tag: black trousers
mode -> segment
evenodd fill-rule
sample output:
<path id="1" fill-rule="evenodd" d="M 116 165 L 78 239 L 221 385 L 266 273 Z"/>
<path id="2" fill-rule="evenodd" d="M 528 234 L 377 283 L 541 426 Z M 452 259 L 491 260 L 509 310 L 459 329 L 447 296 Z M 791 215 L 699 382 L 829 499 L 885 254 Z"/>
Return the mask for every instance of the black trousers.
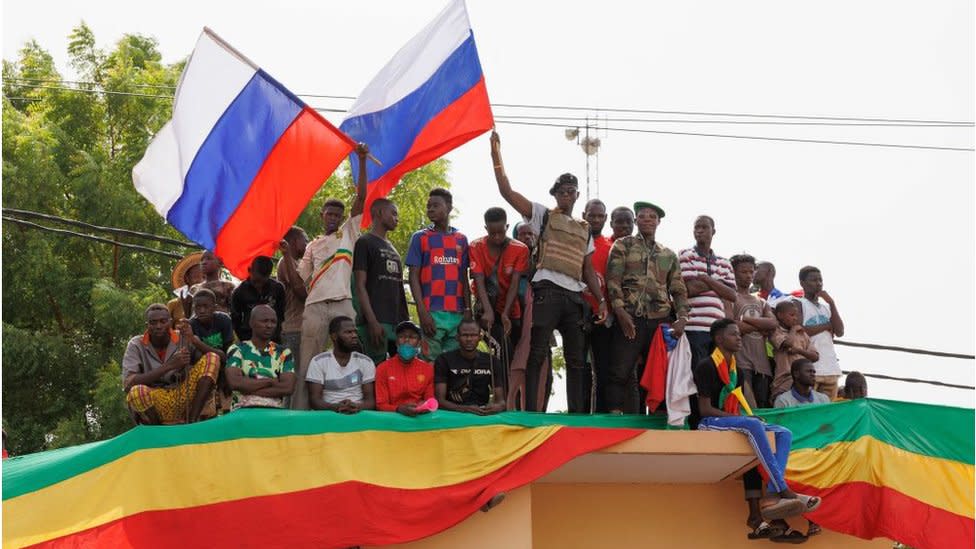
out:
<path id="1" fill-rule="evenodd" d="M 771 376 L 765 375 L 754 371 L 750 369 L 740 368 L 739 373 L 742 379 L 742 383 L 743 387 L 750 387 L 756 402 L 757 408 L 772 408 L 774 404 L 770 401 L 772 380 Z"/>
<path id="2" fill-rule="evenodd" d="M 567 371 L 567 400 L 570 413 L 585 413 L 590 394 L 585 385 L 585 367 L 583 357 L 584 338 L 583 321 L 583 303 L 581 293 L 568 290 L 548 281 L 533 283 L 533 311 L 530 350 L 526 366 L 526 411 L 545 411 L 543 402 L 537 402 L 539 373 L 542 365 L 550 350 L 550 339 L 554 330 L 558 330 L 562 336 L 563 350 Z"/>
<path id="3" fill-rule="evenodd" d="M 646 391 L 639 387 L 639 381 L 643 374 L 646 360 L 653 336 L 659 325 L 667 320 L 666 318 L 653 319 L 633 317 L 636 335 L 633 340 L 627 338 L 618 322 L 611 329 L 611 361 L 607 391 L 607 405 L 610 410 L 620 410 L 628 414 L 643 413 L 646 399 Z"/>
<path id="4" fill-rule="evenodd" d="M 500 355 L 498 364 L 501 366 L 498 371 L 502 379 L 496 380 L 496 384 L 500 384 L 505 390 L 506 395 L 508 392 L 508 380 L 510 376 L 510 365 L 515 346 L 518 344 L 521 332 L 521 319 L 513 319 L 511 333 L 507 336 L 504 335 L 504 329 L 500 319 L 500 312 L 496 312 L 496 320 L 493 324 L 490 333 L 491 337 L 497 341 L 501 347 L 499 351 Z"/>
<path id="5" fill-rule="evenodd" d="M 592 411 L 599 413 L 606 413 L 610 411 L 607 405 L 607 392 L 609 384 L 610 367 L 612 359 L 611 348 L 612 329 L 602 325 L 594 325 L 586 338 L 586 348 L 583 355 L 590 361 L 589 368 L 592 379 L 590 389 L 591 394 L 595 397 L 595 406 Z"/>

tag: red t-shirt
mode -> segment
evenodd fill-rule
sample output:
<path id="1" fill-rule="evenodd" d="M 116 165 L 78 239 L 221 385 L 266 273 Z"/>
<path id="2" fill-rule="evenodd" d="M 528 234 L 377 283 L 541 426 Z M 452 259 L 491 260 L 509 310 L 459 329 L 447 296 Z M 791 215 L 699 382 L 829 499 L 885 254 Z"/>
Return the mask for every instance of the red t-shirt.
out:
<path id="1" fill-rule="evenodd" d="M 418 358 L 414 358 L 409 364 L 404 362 L 396 355 L 377 365 L 374 384 L 377 411 L 395 411 L 401 404 L 419 404 L 434 397 L 434 370 L 433 365 Z"/>
<path id="2" fill-rule="evenodd" d="M 592 264 L 597 275 L 601 289 L 606 300 L 605 274 L 609 257 L 609 252 L 615 239 L 599 235 L 593 239 L 595 249 L 591 257 Z M 590 292 L 588 288 L 583 291 L 584 297 L 592 308 L 595 315 L 599 306 L 599 302 Z"/>
<path id="3" fill-rule="evenodd" d="M 470 243 L 469 252 L 471 273 L 481 274 L 487 277 L 495 268 L 495 264 L 499 263 L 496 273 L 500 290 L 494 309 L 499 314 L 504 310 L 505 298 L 511 284 L 512 273 L 516 271 L 524 273 L 528 270 L 529 250 L 527 246 L 518 240 L 510 239 L 499 258 L 491 257 L 486 237 L 481 237 Z M 518 298 L 513 303 L 510 313 L 510 318 L 516 319 L 521 317 L 521 311 Z M 477 291 L 472 283 L 473 291 Z"/>

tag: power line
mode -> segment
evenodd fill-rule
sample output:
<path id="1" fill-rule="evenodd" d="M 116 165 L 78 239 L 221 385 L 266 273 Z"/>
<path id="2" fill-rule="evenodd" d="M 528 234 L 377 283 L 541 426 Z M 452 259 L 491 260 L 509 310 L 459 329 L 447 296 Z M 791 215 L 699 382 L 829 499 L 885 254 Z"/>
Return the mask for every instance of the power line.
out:
<path id="1" fill-rule="evenodd" d="M 67 230 L 48 227 L 23 220 L 3 215 L 2 219 L 22 226 L 62 235 L 78 237 L 98 242 L 149 253 L 151 253 L 175 259 L 182 259 L 182 255 L 176 253 L 160 250 L 138 245 L 124 243 L 101 237 Z"/>
<path id="2" fill-rule="evenodd" d="M 27 88 L 38 89 L 68 91 L 95 94 L 128 96 L 163 99 L 173 100 L 173 95 L 158 95 L 129 92 L 114 91 L 77 88 L 58 86 L 51 86 L 31 84 L 21 86 Z"/>
<path id="3" fill-rule="evenodd" d="M 970 390 L 976 390 L 976 387 L 967 385 L 955 384 L 947 383 L 938 381 L 913 378 L 905 378 L 878 374 L 859 372 L 863 376 L 868 377 L 896 381 L 926 384 L 943 387 Z M 844 371 L 841 373 L 848 374 L 853 373 L 850 371 Z"/>
<path id="4" fill-rule="evenodd" d="M 6 80 L 40 83 L 50 83 L 71 84 L 85 86 L 102 86 L 103 84 L 91 81 L 80 81 L 60 79 L 43 79 L 16 77 L 11 77 Z M 164 84 L 148 84 L 126 83 L 127 86 L 146 88 L 158 88 L 175 89 L 177 86 Z"/>
<path id="5" fill-rule="evenodd" d="M 191 243 L 143 232 L 119 228 L 99 226 L 71 219 L 44 213 L 10 208 L 3 208 L 3 214 L 11 214 L 22 217 L 57 222 L 90 230 L 104 232 L 120 236 L 140 238 L 152 240 L 163 243 L 194 249 L 199 249 L 198 245 Z"/>
<path id="6" fill-rule="evenodd" d="M 600 112 L 655 114 L 753 118 L 816 120 L 863 122 L 879 122 L 930 125 L 940 124 L 945 125 L 951 125 L 974 126 L 974 121 L 958 121 L 892 118 L 868 117 L 850 117 L 807 115 L 792 115 L 703 111 L 687 111 L 633 108 L 566 106 L 536 104 L 492 103 L 492 107 L 523 109 L 562 110 Z M 356 96 L 306 93 L 296 93 L 297 96 L 318 98 L 348 100 L 355 100 Z M 94 82 L 13 78 L 9 80 L 71 83 L 82 85 L 101 85 Z M 155 87 L 175 89 L 175 86 L 163 85 L 133 84 L 135 86 Z"/>
<path id="7" fill-rule="evenodd" d="M 973 125 L 972 121 L 923 120 L 917 119 L 875 118 L 801 115 L 788 115 L 745 113 L 665 110 L 643 109 L 614 108 L 563 106 L 500 103 L 493 103 L 492 107 L 499 107 L 556 110 L 568 110 L 581 111 L 656 114 L 708 116 L 717 116 L 755 118 L 768 118 L 841 121 L 914 123 L 929 124 Z"/>
<path id="8" fill-rule="evenodd" d="M 976 356 L 968 354 L 951 353 L 904 347 L 864 343 L 858 343 L 845 340 L 835 339 L 834 343 L 838 345 L 876 350 L 883 350 L 940 357 L 966 359 L 973 360 Z"/>
<path id="9" fill-rule="evenodd" d="M 578 122 L 583 123 L 588 122 L 598 124 L 602 122 L 645 123 L 676 123 L 699 124 L 727 124 L 750 125 L 815 126 L 852 127 L 879 127 L 948 128 L 970 128 L 975 124 L 941 123 L 936 124 L 924 123 L 892 123 L 870 122 L 803 122 L 781 121 L 731 120 L 699 119 L 657 119 L 635 118 L 594 118 L 551 116 L 523 115 L 513 115 L 495 114 L 494 119 L 533 120 L 548 120 Z"/>
<path id="10" fill-rule="evenodd" d="M 866 142 L 827 140 L 758 136 L 702 133 L 628 128 L 607 128 L 601 128 L 607 131 L 618 131 L 622 132 L 692 136 L 737 139 L 807 143 L 857 146 L 866 146 L 911 149 L 972 152 L 976 149 L 971 148 L 897 144 Z M 543 123 L 500 120 L 496 123 L 516 125 L 565 128 L 565 125 Z"/>

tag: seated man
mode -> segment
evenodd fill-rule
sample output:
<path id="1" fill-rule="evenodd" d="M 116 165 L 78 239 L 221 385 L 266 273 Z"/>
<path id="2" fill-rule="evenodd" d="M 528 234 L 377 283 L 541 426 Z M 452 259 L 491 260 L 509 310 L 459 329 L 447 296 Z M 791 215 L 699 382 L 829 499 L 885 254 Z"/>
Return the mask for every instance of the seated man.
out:
<path id="1" fill-rule="evenodd" d="M 779 395 L 774 402 L 774 408 L 784 408 L 810 404 L 818 404 L 829 403 L 830 399 L 826 394 L 813 390 L 816 380 L 816 370 L 812 361 L 804 358 L 793 361 L 791 365 L 791 374 L 793 381 L 790 390 Z"/>
<path id="2" fill-rule="evenodd" d="M 202 353 L 213 352 L 219 355 L 222 362 L 226 361 L 227 352 L 234 341 L 234 336 L 231 318 L 228 314 L 217 311 L 215 294 L 210 289 L 200 288 L 193 297 L 193 315 L 189 320 L 185 320 L 178 324 L 183 337 L 191 346 Z"/>
<path id="3" fill-rule="evenodd" d="M 231 391 L 227 383 L 225 370 L 223 367 L 226 363 L 228 350 L 234 342 L 234 335 L 231 318 L 228 314 L 217 310 L 217 296 L 209 289 L 200 287 L 192 297 L 192 306 L 193 316 L 188 320 L 184 319 L 177 324 L 184 341 L 202 353 L 213 352 L 220 356 L 221 366 L 217 380 L 217 395 L 218 399 L 215 403 L 215 414 L 218 409 L 224 412 L 229 411 L 231 402 Z M 210 409 L 208 404 L 204 410 Z"/>
<path id="4" fill-rule="evenodd" d="M 800 406 L 810 404 L 824 404 L 830 402 L 830 398 L 825 394 L 814 390 L 814 386 L 816 382 L 816 369 L 812 361 L 805 359 L 798 359 L 791 364 L 791 373 L 793 380 L 793 384 L 790 390 L 778 396 L 774 404 L 775 408 L 784 408 Z M 822 530 L 820 526 L 810 520 L 806 537 L 819 534 Z"/>
<path id="5" fill-rule="evenodd" d="M 377 366 L 375 383 L 376 409 L 382 411 L 396 411 L 404 415 L 413 416 L 428 412 L 427 409 L 417 410 L 417 406 L 434 397 L 433 380 L 434 373 L 433 365 L 418 358 L 421 340 L 421 328 L 413 322 L 408 320 L 397 324 L 395 331 L 397 342 L 397 353 Z"/>
<path id="6" fill-rule="evenodd" d="M 735 353 L 741 349 L 741 335 L 735 321 L 730 319 L 719 319 L 711 325 L 710 332 L 715 348 L 711 355 L 704 358 L 694 366 L 693 375 L 698 391 L 698 417 L 691 417 L 692 425 L 697 424 L 698 430 L 729 431 L 739 432 L 748 437 L 762 468 L 769 474 L 768 494 L 773 497 L 767 499 L 762 507 L 762 516 L 768 521 L 814 511 L 821 503 L 820 498 L 795 493 L 787 486 L 784 476 L 791 444 L 791 432 L 783 427 L 766 423 L 758 417 L 740 415 L 740 401 L 733 392 L 737 389 L 741 395 L 742 380 L 736 367 Z M 771 448 L 766 435 L 767 431 L 775 434 L 775 453 Z"/>
<path id="7" fill-rule="evenodd" d="M 847 375 L 845 384 L 839 393 L 842 395 L 833 400 L 839 401 L 861 399 L 867 397 L 867 388 L 866 379 L 864 375 L 856 371 L 852 371 Z"/>
<path id="8" fill-rule="evenodd" d="M 497 413 L 505 410 L 505 395 L 501 377 L 497 371 L 497 361 L 487 353 L 479 351 L 477 347 L 481 337 L 480 328 L 476 320 L 466 319 L 461 322 L 457 329 L 458 349 L 442 354 L 436 359 L 434 378 L 436 398 L 441 409 L 485 415 Z"/>
<path id="9" fill-rule="evenodd" d="M 201 353 L 180 338 L 179 333 L 171 329 L 171 316 L 165 305 L 156 303 L 149 306 L 145 312 L 147 329 L 143 335 L 133 337 L 128 343 L 122 363 L 122 375 L 127 405 L 137 423 L 156 425 L 198 421 L 216 382 L 221 358 L 215 353 Z"/>
<path id="10" fill-rule="evenodd" d="M 305 381 L 309 405 L 314 410 L 325 410 L 348 414 L 375 408 L 374 382 L 375 378 L 375 366 L 371 359 L 362 353 L 356 326 L 353 320 L 346 316 L 336 316 L 329 324 L 329 335 L 333 345 L 332 350 L 318 354 L 311 359 Z"/>
<path id="11" fill-rule="evenodd" d="M 226 373 L 228 385 L 234 390 L 233 409 L 244 408 L 284 408 L 284 398 L 291 395 L 295 385 L 294 362 L 290 349 L 272 342 L 272 337 L 278 327 L 277 314 L 269 305 L 258 304 L 250 312 L 249 319 L 251 338 L 231 347 L 228 354 Z"/>

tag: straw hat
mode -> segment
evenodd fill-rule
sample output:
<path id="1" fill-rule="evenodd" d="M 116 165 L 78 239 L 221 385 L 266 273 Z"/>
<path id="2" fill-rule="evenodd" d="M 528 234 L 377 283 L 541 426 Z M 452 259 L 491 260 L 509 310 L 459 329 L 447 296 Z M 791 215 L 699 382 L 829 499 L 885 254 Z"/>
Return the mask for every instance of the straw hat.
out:
<path id="1" fill-rule="evenodd" d="M 185 285 L 185 276 L 188 270 L 195 265 L 199 265 L 203 254 L 203 251 L 192 253 L 186 256 L 179 261 L 174 268 L 171 276 L 172 288 L 175 290 Z"/>

